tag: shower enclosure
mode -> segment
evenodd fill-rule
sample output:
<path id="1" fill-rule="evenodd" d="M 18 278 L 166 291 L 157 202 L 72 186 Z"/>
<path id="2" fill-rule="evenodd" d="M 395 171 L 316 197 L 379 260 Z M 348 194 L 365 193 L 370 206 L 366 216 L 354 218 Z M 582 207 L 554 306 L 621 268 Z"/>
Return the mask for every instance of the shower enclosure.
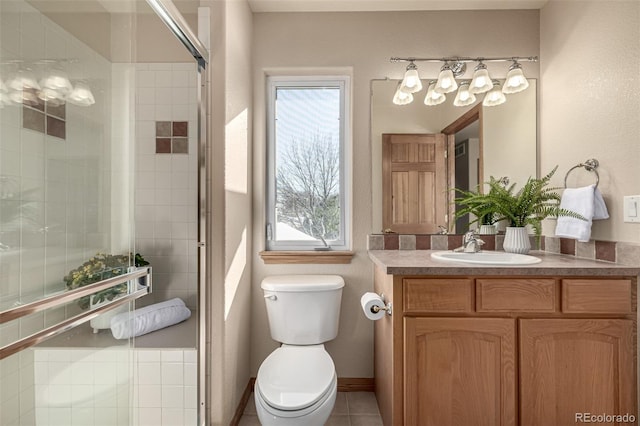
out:
<path id="1" fill-rule="evenodd" d="M 205 172 L 200 153 L 204 150 L 203 72 L 207 59 L 206 51 L 170 1 L 149 1 L 157 17 L 147 5 L 131 1 L 88 1 L 83 2 L 0 0 L 0 425 L 27 425 L 204 425 L 204 377 L 200 340 L 204 338 L 202 296 L 205 221 L 200 204 Z M 110 330 L 111 317 L 130 319 L 135 308 L 178 297 L 193 311 L 189 321 L 140 337 L 114 339 Z M 156 20 L 158 31 L 175 34 L 194 60 L 140 63 L 137 40 L 141 18 Z M 163 105 L 158 94 L 179 94 Z"/>

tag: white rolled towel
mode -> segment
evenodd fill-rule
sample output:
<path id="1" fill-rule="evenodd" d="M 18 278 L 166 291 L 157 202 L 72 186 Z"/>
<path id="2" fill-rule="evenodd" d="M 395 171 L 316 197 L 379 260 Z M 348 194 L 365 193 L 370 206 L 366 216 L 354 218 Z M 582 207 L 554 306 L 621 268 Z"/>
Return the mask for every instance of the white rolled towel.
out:
<path id="1" fill-rule="evenodd" d="M 178 323 L 188 319 L 191 315 L 191 311 L 186 307 L 184 302 L 180 298 L 175 298 L 167 301 L 151 305 L 129 312 L 125 312 L 115 315 L 111 320 L 110 326 L 114 338 L 119 339 L 124 339 L 143 335 Z"/>

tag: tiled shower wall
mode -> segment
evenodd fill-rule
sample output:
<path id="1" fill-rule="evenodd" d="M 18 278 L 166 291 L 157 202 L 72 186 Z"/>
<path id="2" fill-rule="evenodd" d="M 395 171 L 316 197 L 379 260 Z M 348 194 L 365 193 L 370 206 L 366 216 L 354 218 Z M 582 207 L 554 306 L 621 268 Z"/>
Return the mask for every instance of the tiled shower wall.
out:
<path id="1" fill-rule="evenodd" d="M 18 389 L 21 396 L 21 403 L 6 404 L 1 415 L 2 425 L 36 425 L 41 426 L 54 425 L 77 426 L 121 425 L 154 426 L 191 426 L 197 424 L 197 358 L 195 349 L 135 349 L 113 347 L 109 348 L 38 348 L 25 350 L 19 355 L 10 358 L 15 365 L 12 372 L 6 371 L 1 375 L 3 386 Z"/>
<path id="2" fill-rule="evenodd" d="M 153 268 L 154 288 L 153 294 L 145 299 L 145 303 L 157 302 L 176 297 L 183 299 L 189 308 L 195 309 L 197 305 L 197 99 L 197 69 L 195 63 L 147 63 L 136 65 L 136 154 L 135 219 L 136 250 L 150 262 Z M 171 150 L 164 145 L 168 140 L 172 144 Z M 158 145 L 162 148 L 157 152 Z"/>

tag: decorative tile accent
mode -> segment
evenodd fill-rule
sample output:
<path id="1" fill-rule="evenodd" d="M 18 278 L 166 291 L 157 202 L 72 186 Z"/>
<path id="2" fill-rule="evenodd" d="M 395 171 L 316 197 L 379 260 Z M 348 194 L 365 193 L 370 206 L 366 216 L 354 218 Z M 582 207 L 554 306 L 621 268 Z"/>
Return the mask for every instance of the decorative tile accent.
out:
<path id="1" fill-rule="evenodd" d="M 415 250 L 416 248 L 416 236 L 414 235 L 400 235 L 399 238 L 399 249 L 402 250 Z"/>
<path id="2" fill-rule="evenodd" d="M 603 260 L 612 262 L 616 262 L 616 243 L 607 241 L 595 241 L 595 256 L 597 260 Z"/>
<path id="3" fill-rule="evenodd" d="M 431 235 L 416 235 L 416 249 L 419 250 L 427 250 L 431 249 Z"/>
<path id="4" fill-rule="evenodd" d="M 576 240 L 567 238 L 560 238 L 560 253 L 563 254 L 574 255 L 576 254 L 576 250 L 575 246 Z"/>
<path id="5" fill-rule="evenodd" d="M 172 153 L 177 154 L 175 153 L 188 154 L 188 139 L 186 138 L 173 138 L 172 141 Z"/>
<path id="6" fill-rule="evenodd" d="M 171 132 L 171 128 L 172 126 L 170 121 L 156 121 L 156 137 L 168 137 L 172 136 Z"/>
<path id="7" fill-rule="evenodd" d="M 640 245 L 620 242 L 616 244 L 616 255 L 617 263 L 624 265 L 636 267 L 640 265 Z"/>
<path id="8" fill-rule="evenodd" d="M 588 259 L 595 259 L 595 241 L 590 241 L 588 242 L 576 242 L 576 257 Z"/>
<path id="9" fill-rule="evenodd" d="M 175 121 L 173 122 L 172 131 L 172 136 L 176 136 L 187 137 L 188 135 L 188 122 L 184 121 Z"/>
<path id="10" fill-rule="evenodd" d="M 478 237 L 482 240 L 484 241 L 484 245 L 482 245 L 482 250 L 491 250 L 491 251 L 495 250 L 496 239 L 496 235 L 479 235 Z"/>
<path id="11" fill-rule="evenodd" d="M 367 249 L 370 250 L 383 250 L 384 248 L 384 236 L 380 235 L 370 235 L 368 236 L 368 240 Z"/>
<path id="12" fill-rule="evenodd" d="M 171 153 L 171 139 L 169 138 L 156 138 L 156 153 Z"/>
<path id="13" fill-rule="evenodd" d="M 448 239 L 449 241 L 449 236 L 447 235 L 432 235 L 431 238 L 431 249 L 434 250 L 447 250 L 449 244 Z"/>
<path id="14" fill-rule="evenodd" d="M 156 121 L 156 154 L 163 153 L 184 154 L 188 154 L 188 121 Z M 169 141 L 169 147 L 166 146 L 167 140 Z"/>
<path id="15" fill-rule="evenodd" d="M 560 253 L 560 238 L 554 237 L 546 237 L 545 240 L 545 251 L 553 253 Z"/>
<path id="16" fill-rule="evenodd" d="M 463 242 L 463 235 L 448 235 L 448 244 L 447 249 L 452 250 L 462 246 Z"/>
<path id="17" fill-rule="evenodd" d="M 399 248 L 399 235 L 397 234 L 387 234 L 385 235 L 384 236 L 384 250 L 398 250 Z"/>

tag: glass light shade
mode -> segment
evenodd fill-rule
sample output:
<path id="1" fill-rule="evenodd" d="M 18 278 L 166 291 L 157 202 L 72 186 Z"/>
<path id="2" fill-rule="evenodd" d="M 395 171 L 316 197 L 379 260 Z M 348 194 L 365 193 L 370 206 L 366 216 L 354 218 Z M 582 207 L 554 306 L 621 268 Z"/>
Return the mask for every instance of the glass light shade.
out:
<path id="1" fill-rule="evenodd" d="M 0 93 L 7 93 L 8 91 L 8 89 L 4 82 L 0 78 Z"/>
<path id="2" fill-rule="evenodd" d="M 506 94 L 511 94 L 520 92 L 526 89 L 529 85 L 528 81 L 524 75 L 519 63 L 516 63 L 511 66 L 502 89 L 502 92 Z"/>
<path id="3" fill-rule="evenodd" d="M 38 97 L 33 90 L 27 90 L 17 90 L 9 92 L 9 98 L 12 102 L 20 104 L 29 105 L 33 106 L 39 104 Z"/>
<path id="4" fill-rule="evenodd" d="M 413 100 L 413 94 L 411 93 L 405 92 L 402 88 L 401 84 L 399 84 L 397 89 L 394 95 L 393 99 L 393 103 L 397 105 L 405 105 L 409 104 L 414 101 Z"/>
<path id="5" fill-rule="evenodd" d="M 485 65 L 481 62 L 475 69 L 470 85 L 469 89 L 471 93 L 477 94 L 484 93 L 492 89 L 493 85 L 490 77 Z"/>
<path id="6" fill-rule="evenodd" d="M 64 96 L 59 92 L 57 90 L 45 87 L 41 89 L 38 93 L 38 98 L 39 98 L 44 101 L 48 102 L 53 103 L 57 101 L 64 101 Z"/>
<path id="7" fill-rule="evenodd" d="M 427 93 L 424 100 L 424 104 L 428 106 L 433 106 L 438 105 L 442 103 L 446 100 L 446 96 L 443 94 L 435 91 L 436 82 L 431 82 L 428 88 Z"/>
<path id="8" fill-rule="evenodd" d="M 493 85 L 493 89 L 488 92 L 485 96 L 483 102 L 483 106 L 496 106 L 502 104 L 506 102 L 506 98 L 500 87 L 500 83 L 498 81 L 494 81 Z"/>
<path id="9" fill-rule="evenodd" d="M 73 88 L 70 82 L 65 73 L 59 70 L 53 70 L 51 73 L 40 81 L 40 86 L 44 89 L 50 89 L 59 93 L 60 93 L 61 97 L 65 97 L 71 92 Z"/>
<path id="10" fill-rule="evenodd" d="M 452 71 L 448 65 L 442 66 L 442 68 L 435 86 L 434 89 L 437 92 L 443 94 L 449 93 L 454 91 L 459 87 L 456 81 Z"/>
<path id="11" fill-rule="evenodd" d="M 476 102 L 476 98 L 475 94 L 471 93 L 469 89 L 469 83 L 462 83 L 459 88 L 453 103 L 456 107 L 457 106 L 461 107 L 470 105 Z"/>
<path id="12" fill-rule="evenodd" d="M 31 89 L 40 90 L 40 87 L 32 72 L 25 70 L 19 70 L 14 78 L 10 80 L 7 84 L 10 89 L 14 91 L 21 91 L 24 89 Z"/>
<path id="13" fill-rule="evenodd" d="M 95 104 L 95 99 L 89 87 L 85 83 L 78 82 L 70 94 L 67 98 L 67 101 L 73 104 L 80 106 L 89 106 Z M 394 98 L 394 104 L 395 102 L 395 96 Z"/>
<path id="14" fill-rule="evenodd" d="M 417 70 L 417 66 L 413 63 L 410 63 L 407 67 L 403 80 L 401 84 L 401 88 L 404 92 L 409 93 L 415 93 L 422 90 L 422 84 Z"/>

